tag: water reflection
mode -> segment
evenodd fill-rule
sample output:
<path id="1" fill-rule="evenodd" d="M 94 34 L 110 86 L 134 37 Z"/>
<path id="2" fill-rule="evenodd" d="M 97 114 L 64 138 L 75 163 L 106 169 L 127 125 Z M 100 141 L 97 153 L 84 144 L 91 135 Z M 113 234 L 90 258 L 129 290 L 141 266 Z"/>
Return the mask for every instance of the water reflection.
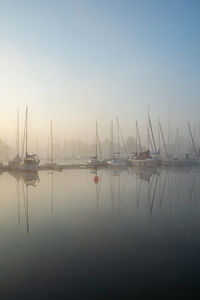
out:
<path id="1" fill-rule="evenodd" d="M 194 284 L 194 274 L 198 275 L 199 269 L 195 266 L 200 248 L 199 232 L 200 224 L 200 209 L 198 200 L 199 188 L 199 169 L 181 169 L 139 170 L 133 169 L 125 170 L 110 169 L 90 170 L 67 170 L 61 173 L 56 171 L 24 174 L 5 173 L 0 176 L 0 188 L 4 197 L 1 202 L 0 219 L 0 235 L 2 246 L 0 253 L 2 272 L 6 279 L 2 278 L 3 286 L 0 290 L 3 295 L 3 299 L 13 299 L 18 290 L 25 300 L 34 290 L 35 283 L 49 288 L 41 288 L 39 298 L 44 299 L 62 298 L 64 291 L 68 291 L 71 299 L 95 299 L 96 295 L 101 299 L 127 299 L 130 293 L 140 300 L 141 291 L 158 291 L 157 287 L 163 287 L 168 291 L 172 291 L 175 284 L 187 286 Z M 17 277 L 22 268 L 25 275 Z M 8 281 L 10 289 L 3 289 Z M 7 267 L 10 261 L 15 261 L 9 268 Z M 116 284 L 119 288 L 116 293 Z M 78 285 L 80 289 L 73 288 Z"/>
<path id="2" fill-rule="evenodd" d="M 29 216 L 29 186 L 33 187 L 35 188 L 39 182 L 40 181 L 38 172 L 10 172 L 11 175 L 16 179 L 17 183 L 17 193 L 18 213 L 18 226 L 22 225 L 21 224 L 21 214 L 20 216 L 21 206 L 20 208 L 21 201 L 23 202 L 25 219 L 26 227 L 26 231 L 28 235 L 30 231 Z M 21 185 L 21 190 L 20 187 L 20 183 Z M 22 194 L 22 200 L 21 197 L 20 197 Z"/>
<path id="3" fill-rule="evenodd" d="M 135 209 L 141 209 L 146 212 L 148 211 L 145 222 L 150 228 L 151 225 L 154 209 L 158 212 L 163 206 L 166 213 L 167 208 L 171 219 L 172 217 L 172 210 L 176 203 L 180 204 L 183 199 L 185 200 L 187 195 L 188 199 L 187 203 L 191 204 L 193 199 L 197 205 L 197 189 L 199 188 L 196 184 L 199 174 L 199 170 L 190 170 L 186 169 L 180 170 L 176 169 L 172 170 L 166 169 L 161 170 L 155 169 L 148 169 L 144 170 L 131 168 L 127 170 L 119 169 L 112 169 L 106 170 L 102 169 L 98 170 L 87 170 L 71 171 L 73 175 L 72 181 L 76 182 L 76 176 L 84 176 L 87 174 L 92 177 L 90 182 L 95 188 L 96 207 L 98 210 L 102 202 L 107 201 L 107 205 L 110 201 L 110 208 L 113 215 L 118 214 L 119 216 L 122 205 L 128 209 L 131 204 L 131 202 L 127 200 L 133 199 L 133 204 L 135 204 Z M 29 187 L 37 188 L 39 181 L 42 186 L 42 183 L 37 172 L 24 173 L 14 173 L 9 173 L 17 180 L 18 225 L 20 225 L 20 203 L 22 198 L 24 203 L 24 207 L 27 226 L 27 232 L 30 232 L 29 219 Z M 47 174 L 50 179 L 50 187 L 43 187 L 48 192 L 51 204 L 50 210 L 52 216 L 54 213 L 54 191 L 60 188 L 54 184 L 54 177 L 58 178 L 57 172 L 51 171 L 43 174 Z M 70 171 L 67 171 L 58 176 L 65 178 Z M 127 199 L 123 205 L 124 197 Z M 90 184 L 89 185 L 86 194 L 88 193 Z M 84 202 L 80 205 L 84 206 Z M 64 189 L 65 185 L 61 188 Z"/>

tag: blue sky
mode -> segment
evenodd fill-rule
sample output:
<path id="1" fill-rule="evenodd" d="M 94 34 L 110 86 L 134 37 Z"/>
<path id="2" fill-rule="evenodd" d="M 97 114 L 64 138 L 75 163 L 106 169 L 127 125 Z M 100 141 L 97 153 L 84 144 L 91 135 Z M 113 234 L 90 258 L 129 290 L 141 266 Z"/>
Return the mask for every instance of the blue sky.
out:
<path id="1" fill-rule="evenodd" d="M 0 114 L 0 128 L 10 128 L 18 107 L 24 113 L 24 105 L 29 105 L 35 129 L 47 126 L 52 118 L 58 129 L 66 130 L 71 135 L 91 135 L 94 129 L 93 123 L 98 119 L 102 130 L 102 135 L 107 133 L 110 120 L 118 115 L 125 130 L 130 135 L 136 118 L 145 129 L 145 121 L 147 109 L 149 103 L 153 121 L 160 117 L 165 126 L 167 122 L 169 109 L 171 109 L 174 127 L 181 127 L 183 131 L 187 120 L 191 120 L 192 124 L 199 122 L 200 95 L 200 1 L 153 1 L 149 0 L 131 1 L 61 1 L 37 0 L 11 1 L 0 1 L 0 80 L 1 84 L 0 93 L 0 100 L 4 109 Z"/>

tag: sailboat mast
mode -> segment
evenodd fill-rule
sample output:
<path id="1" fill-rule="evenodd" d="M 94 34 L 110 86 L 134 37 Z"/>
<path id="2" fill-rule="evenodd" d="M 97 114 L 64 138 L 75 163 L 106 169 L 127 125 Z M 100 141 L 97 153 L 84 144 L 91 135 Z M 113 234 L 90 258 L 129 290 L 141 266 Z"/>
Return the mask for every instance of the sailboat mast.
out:
<path id="1" fill-rule="evenodd" d="M 19 155 L 19 109 L 17 112 L 17 141 L 16 142 L 17 146 L 16 144 L 17 148 L 16 146 L 17 150 L 17 155 Z"/>
<path id="2" fill-rule="evenodd" d="M 159 123 L 159 119 L 158 122 L 158 147 L 159 159 L 160 157 L 160 136 Z"/>
<path id="3" fill-rule="evenodd" d="M 25 129 L 25 139 L 26 143 L 25 144 L 26 155 L 27 157 L 28 151 L 28 107 L 26 107 L 26 114 Z"/>
<path id="4" fill-rule="evenodd" d="M 126 154 L 126 155 L 128 159 L 128 154 L 125 143 L 121 128 L 120 125 L 119 120 L 117 117 L 118 126 L 121 137 L 123 144 L 124 150 Z"/>
<path id="5" fill-rule="evenodd" d="M 136 123 L 136 156 L 137 154 L 137 135 L 138 137 L 137 132 L 137 120 Z"/>
<path id="6" fill-rule="evenodd" d="M 97 141 L 98 129 L 98 125 L 96 121 L 96 133 L 95 146 L 95 155 L 97 160 L 97 147 L 98 139 Z"/>
<path id="7" fill-rule="evenodd" d="M 191 130 L 191 128 L 189 122 L 188 123 L 189 133 L 191 138 L 193 147 L 194 149 L 195 155 L 197 155 L 197 151 L 196 148 L 193 137 Z"/>
<path id="8" fill-rule="evenodd" d="M 179 150 L 180 152 L 180 141 L 179 128 L 177 128 L 177 151 L 178 157 L 180 155 Z"/>
<path id="9" fill-rule="evenodd" d="M 147 148 L 150 152 L 150 141 L 149 126 L 149 120 L 147 120 Z M 149 116 L 150 108 L 149 107 L 149 103 L 148 105 L 148 118 Z"/>
<path id="10" fill-rule="evenodd" d="M 113 159 L 114 152 L 114 148 L 113 141 L 114 143 L 113 138 L 113 119 L 111 122 L 111 129 L 110 133 L 111 145 L 110 149 L 111 153 L 111 158 Z"/>
<path id="11" fill-rule="evenodd" d="M 165 141 L 162 129 L 161 124 L 159 119 L 159 127 L 160 131 L 164 146 L 167 157 L 169 156 Z"/>
<path id="12" fill-rule="evenodd" d="M 153 130 L 150 117 L 150 113 L 148 117 L 149 119 L 149 123 L 152 137 L 153 144 L 155 152 L 156 158 L 157 159 L 158 159 L 156 146 L 154 137 Z"/>
<path id="13" fill-rule="evenodd" d="M 168 153 L 170 153 L 170 134 L 171 126 L 170 122 L 171 112 L 169 109 L 169 117 L 168 130 Z"/>
<path id="14" fill-rule="evenodd" d="M 53 130 L 52 121 L 51 119 L 50 126 L 51 140 L 51 161 L 53 164 Z"/>
<path id="15" fill-rule="evenodd" d="M 179 136 L 178 138 L 179 132 L 178 134 L 178 129 L 177 127 L 176 132 L 174 143 L 174 149 L 173 153 L 176 158 L 176 154 L 178 151 L 178 140 Z"/>
<path id="16" fill-rule="evenodd" d="M 98 133 L 98 130 L 97 132 L 97 139 L 99 150 L 100 155 L 101 159 L 102 161 L 103 159 L 101 148 L 100 141 Z"/>
<path id="17" fill-rule="evenodd" d="M 118 152 L 120 156 L 120 142 L 119 133 L 119 129 L 118 118 L 116 119 L 117 129 L 117 134 L 118 148 Z"/>
<path id="18" fill-rule="evenodd" d="M 140 137 L 138 125 L 137 120 L 136 121 L 136 126 L 138 137 L 140 149 L 141 153 L 142 151 L 142 147 Z"/>

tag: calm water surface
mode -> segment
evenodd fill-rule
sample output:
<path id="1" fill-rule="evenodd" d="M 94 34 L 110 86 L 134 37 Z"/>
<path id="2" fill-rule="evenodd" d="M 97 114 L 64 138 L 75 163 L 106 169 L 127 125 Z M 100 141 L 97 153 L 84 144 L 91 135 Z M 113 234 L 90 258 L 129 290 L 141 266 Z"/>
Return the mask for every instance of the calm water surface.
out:
<path id="1" fill-rule="evenodd" d="M 200 299 L 191 295 L 200 291 L 199 284 L 200 231 L 200 169 L 162 170 L 152 173 L 145 171 L 138 173 L 132 169 L 119 171 L 115 170 L 101 170 L 95 171 L 83 170 L 68 170 L 61 172 L 39 172 L 37 176 L 17 176 L 13 174 L 5 173 L 0 175 L 1 200 L 0 205 L 0 268 L 0 299 L 156 299 L 181 299 L 185 298 Z M 95 183 L 94 178 L 97 174 L 99 181 Z"/>

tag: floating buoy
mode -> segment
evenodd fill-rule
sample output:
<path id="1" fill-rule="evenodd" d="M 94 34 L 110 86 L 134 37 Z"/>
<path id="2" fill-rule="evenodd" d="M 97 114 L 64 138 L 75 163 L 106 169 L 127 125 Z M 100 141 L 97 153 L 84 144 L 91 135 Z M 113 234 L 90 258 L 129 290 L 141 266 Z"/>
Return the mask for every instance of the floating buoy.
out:
<path id="1" fill-rule="evenodd" d="M 99 177 L 96 175 L 94 178 L 94 182 L 96 185 L 99 181 Z"/>

